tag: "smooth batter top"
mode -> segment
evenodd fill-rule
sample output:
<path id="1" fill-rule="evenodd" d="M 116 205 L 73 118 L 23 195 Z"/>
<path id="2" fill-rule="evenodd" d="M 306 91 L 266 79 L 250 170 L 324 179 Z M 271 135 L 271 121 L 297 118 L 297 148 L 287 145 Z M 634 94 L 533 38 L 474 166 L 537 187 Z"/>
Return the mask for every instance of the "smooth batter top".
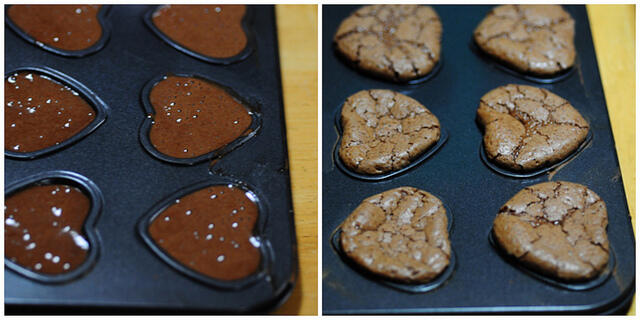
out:
<path id="1" fill-rule="evenodd" d="M 5 81 L 5 149 L 14 152 L 32 152 L 59 144 L 77 134 L 95 119 L 95 110 L 74 90 L 57 82 L 46 76 L 30 71 L 22 71 L 9 76 Z"/>
<path id="2" fill-rule="evenodd" d="M 437 14 L 431 7 L 414 5 L 373 5 L 360 8 L 342 22 L 334 37 L 337 50 L 364 70 L 395 81 L 407 81 L 421 77 L 429 73 L 439 61 L 441 48 L 442 25 Z"/>
<path id="3" fill-rule="evenodd" d="M 375 195 L 364 200 L 341 225 L 342 232 L 340 239 L 342 247 L 347 256 L 363 267 L 376 274 L 399 281 L 415 283 L 424 283 L 436 278 L 449 264 L 451 251 L 447 228 L 448 224 L 445 208 L 439 199 L 427 192 L 411 187 L 400 187 Z"/>
<path id="4" fill-rule="evenodd" d="M 589 130 L 589 125 L 580 114 L 569 102 L 545 89 L 530 86 L 510 84 L 506 86 L 499 87 L 489 92 L 482 97 L 477 112 L 477 116 L 480 123 L 484 128 L 484 147 L 487 155 L 490 160 L 501 166 L 518 171 L 529 171 L 559 162 L 576 150 L 585 139 Z"/>
<path id="5" fill-rule="evenodd" d="M 504 5 L 495 7 L 478 26 L 474 33 L 474 40 L 483 51 L 501 60 L 520 71 L 540 75 L 550 75 L 570 68 L 574 63 L 576 53 L 574 45 L 574 19 L 559 5 Z"/>
<path id="6" fill-rule="evenodd" d="M 253 235 L 253 231 L 258 218 L 258 208 L 253 195 L 237 187 L 217 185 L 205 188 L 178 199 L 155 219 L 150 225 L 148 230 L 153 240 L 172 257 L 183 265 L 187 267 L 212 278 L 223 280 L 236 280 L 249 276 L 257 270 L 261 259 L 261 255 L 259 249 L 260 243 Z"/>
<path id="7" fill-rule="evenodd" d="M 149 99 L 155 113 L 149 135 L 150 141 L 159 152 L 177 158 L 193 158 L 220 149 L 240 137 L 248 134 L 253 120 L 250 111 L 239 101 L 218 85 L 196 78 L 173 76 L 168 76 L 155 85 L 151 91 Z"/>
<path id="8" fill-rule="evenodd" d="M 174 42 L 190 50 L 203 55 L 215 58 L 229 58 L 238 54 L 247 46 L 247 36 L 242 26 L 242 21 L 246 11 L 246 5 L 165 5 L 156 10 L 153 14 L 152 19 L 154 25 L 169 38 Z"/>
<path id="9" fill-rule="evenodd" d="M 528 187 L 520 191 L 503 206 L 494 221 L 493 230 L 497 243 L 509 253 L 520 261 L 544 274 L 570 281 L 581 281 L 593 278 L 605 269 L 609 259 L 609 243 L 606 231 L 608 221 L 605 203 L 598 195 L 584 186 L 568 182 L 560 181 L 558 182 L 546 182 Z"/>
<path id="10" fill-rule="evenodd" d="M 400 169 L 408 165 L 411 161 L 436 144 L 440 137 L 440 125 L 438 119 L 425 107 L 417 101 L 405 95 L 389 90 L 376 89 L 378 90 L 363 90 L 347 98 L 342 108 L 341 115 L 341 122 L 343 131 L 339 154 L 342 161 L 347 167 L 356 172 L 367 174 L 378 174 Z"/>
<path id="11" fill-rule="evenodd" d="M 30 36 L 40 43 L 59 49 L 70 51 L 74 51 L 86 49 L 94 45 L 102 37 L 102 27 L 97 17 L 101 5 L 11 5 L 8 10 L 8 15 L 12 22 Z"/>
<path id="12" fill-rule="evenodd" d="M 5 225 L 4 229 L 5 237 L 5 257 L 26 268 L 39 273 L 48 274 L 58 274 L 68 272 L 75 269 L 84 262 L 91 245 L 81 229 L 91 206 L 90 199 L 77 188 L 66 185 L 43 185 L 29 187 L 10 196 L 5 201 Z"/>

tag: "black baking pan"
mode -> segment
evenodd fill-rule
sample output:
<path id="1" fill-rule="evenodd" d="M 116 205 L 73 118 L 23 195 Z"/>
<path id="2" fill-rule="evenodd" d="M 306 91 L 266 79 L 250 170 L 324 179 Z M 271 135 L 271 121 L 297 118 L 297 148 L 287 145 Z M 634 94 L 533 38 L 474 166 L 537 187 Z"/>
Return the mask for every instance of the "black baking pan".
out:
<path id="1" fill-rule="evenodd" d="M 287 299 L 294 285 L 298 270 L 297 251 L 291 197 L 275 15 L 273 6 L 252 6 L 252 22 L 248 26 L 255 34 L 254 52 L 245 59 L 229 65 L 214 65 L 182 53 L 159 38 L 144 22 L 144 16 L 152 6 L 113 5 L 106 18 L 111 26 L 110 39 L 102 49 L 86 57 L 63 57 L 34 46 L 15 33 L 9 26 L 5 26 L 5 70 L 9 72 L 20 67 L 51 68 L 71 77 L 87 88 L 109 108 L 109 115 L 99 127 L 74 144 L 31 160 L 5 158 L 5 182 L 8 187 L 30 176 L 52 171 L 71 172 L 93 182 L 101 192 L 104 202 L 95 223 L 95 229 L 99 236 L 99 255 L 87 272 L 69 281 L 59 284 L 42 283 L 5 268 L 5 305 L 7 313 L 263 313 L 275 308 Z M 255 232 L 270 245 L 264 247 L 264 263 L 254 277 L 241 285 L 226 285 L 195 277 L 175 268 L 146 244 L 138 225 L 169 197 L 194 185 L 228 182 L 247 187 L 258 196 L 262 224 Z M 146 116 L 141 99 L 143 87 L 159 75 L 168 73 L 197 74 L 226 86 L 248 102 L 260 106 L 260 129 L 253 137 L 217 159 L 213 165 L 206 161 L 187 166 L 165 162 L 146 151 L 139 138 L 140 126 Z"/>
<path id="2" fill-rule="evenodd" d="M 541 84 L 509 71 L 471 49 L 468 42 L 477 26 L 492 6 L 434 6 L 442 21 L 443 33 L 442 53 L 447 62 L 436 76 L 420 84 L 398 84 L 366 76 L 346 64 L 334 51 L 333 36 L 339 25 L 357 6 L 328 5 L 323 7 L 323 78 L 322 143 L 323 207 L 322 240 L 323 264 L 323 314 L 415 314 L 460 313 L 626 313 L 635 289 L 635 242 L 595 54 L 585 6 L 564 6 L 576 21 L 575 43 L 578 56 L 574 70 L 554 83 Z M 615 261 L 608 277 L 601 283 L 585 290 L 570 290 L 539 279 L 502 257 L 488 240 L 488 232 L 500 207 L 522 188 L 549 180 L 565 180 L 586 185 L 605 200 L 609 216 L 608 235 L 611 245 L 615 250 Z M 456 270 L 444 284 L 426 293 L 408 293 L 391 288 L 349 266 L 332 247 L 332 233 L 363 199 L 386 190 L 408 185 L 436 194 L 452 210 L 454 222 L 450 235 L 451 244 L 456 256 Z M 486 166 L 477 150 L 482 141 L 482 132 L 476 124 L 476 111 L 480 99 L 487 91 L 509 83 L 524 84 L 543 87 L 568 100 L 590 123 L 592 140 L 569 161 L 543 174 L 532 177 L 519 177 L 503 175 Z M 338 168 L 333 155 L 339 138 L 334 119 L 336 112 L 345 98 L 361 89 L 393 89 L 416 99 L 436 114 L 449 136 L 447 143 L 436 153 L 404 174 L 391 177 L 383 181 L 365 181 L 351 177 Z"/>

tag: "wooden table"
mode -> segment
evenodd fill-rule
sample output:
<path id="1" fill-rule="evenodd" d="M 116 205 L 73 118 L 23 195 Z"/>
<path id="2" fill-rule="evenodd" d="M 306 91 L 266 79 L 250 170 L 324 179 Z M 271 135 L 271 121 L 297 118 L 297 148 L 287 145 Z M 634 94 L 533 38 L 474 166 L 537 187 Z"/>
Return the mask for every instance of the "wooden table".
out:
<path id="1" fill-rule="evenodd" d="M 635 232 L 635 90 L 635 5 L 588 5 L 587 8 L 599 67 L 618 156 L 629 209 Z M 635 297 L 628 314 L 635 315 Z"/>
<path id="2" fill-rule="evenodd" d="M 317 267 L 317 120 L 317 6 L 300 6 L 278 5 L 276 9 L 281 60 L 289 152 L 300 267 L 298 282 L 290 299 L 274 313 L 281 314 L 299 314 L 310 315 L 317 314 L 317 290 L 318 286 Z M 635 230 L 635 7 L 631 5 L 587 5 L 588 11 L 603 84 L 629 207 Z M 635 299 L 629 314 L 635 314 Z"/>

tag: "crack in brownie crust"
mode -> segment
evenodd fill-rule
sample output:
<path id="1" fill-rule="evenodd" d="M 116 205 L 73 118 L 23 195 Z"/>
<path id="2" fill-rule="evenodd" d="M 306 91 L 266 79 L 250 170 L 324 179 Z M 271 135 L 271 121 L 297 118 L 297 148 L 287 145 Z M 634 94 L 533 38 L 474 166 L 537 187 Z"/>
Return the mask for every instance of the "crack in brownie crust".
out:
<path id="1" fill-rule="evenodd" d="M 484 128 L 484 147 L 489 159 L 501 166 L 518 171 L 527 171 L 539 168 L 559 162 L 575 151 L 586 138 L 589 130 L 589 125 L 580 114 L 569 102 L 545 89 L 522 85 L 509 84 L 490 91 L 481 98 L 477 114 L 478 120 Z"/>
<path id="2" fill-rule="evenodd" d="M 427 192 L 411 187 L 399 187 L 370 197 L 364 200 L 341 225 L 342 233 L 340 237 L 341 245 L 347 256 L 368 270 L 378 275 L 403 282 L 422 283 L 430 281 L 442 273 L 449 264 L 451 251 L 448 233 L 446 211 L 439 199 Z"/>
<path id="3" fill-rule="evenodd" d="M 571 16 L 558 5 L 502 5 L 494 8 L 477 27 L 474 33 L 474 38 L 479 47 L 488 54 L 501 60 L 520 71 L 537 75 L 551 75 L 570 68 L 574 63 L 576 53 L 573 41 L 575 32 L 574 27 L 575 23 Z"/>
<path id="4" fill-rule="evenodd" d="M 412 98 L 390 90 L 379 90 L 363 90 L 347 98 L 342 108 L 341 115 L 341 122 L 343 131 L 339 154 L 342 161 L 350 170 L 366 174 L 379 174 L 400 169 L 406 166 L 413 160 L 432 146 L 440 139 L 440 125 L 438 119 L 428 109 Z"/>
<path id="5" fill-rule="evenodd" d="M 606 232 L 608 221 L 605 203 L 594 192 L 579 184 L 560 181 L 543 183 L 528 187 L 520 191 L 503 206 L 494 221 L 493 230 L 497 243 L 508 253 L 524 264 L 544 274 L 569 281 L 584 281 L 595 277 L 605 269 L 609 259 L 609 244 Z"/>
<path id="6" fill-rule="evenodd" d="M 359 68 L 385 78 L 396 81 L 407 81 L 422 77 L 430 72 L 440 59 L 440 51 L 442 31 L 442 27 L 439 17 L 431 7 L 412 5 L 373 5 L 360 8 L 342 22 L 333 38 L 337 49 L 344 57 L 356 64 Z"/>

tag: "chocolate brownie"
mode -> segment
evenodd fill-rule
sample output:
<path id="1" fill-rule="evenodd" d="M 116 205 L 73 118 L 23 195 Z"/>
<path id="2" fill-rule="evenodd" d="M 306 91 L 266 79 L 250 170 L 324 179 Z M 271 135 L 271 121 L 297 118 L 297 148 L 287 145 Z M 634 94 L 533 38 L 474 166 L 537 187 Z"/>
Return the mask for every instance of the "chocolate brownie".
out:
<path id="1" fill-rule="evenodd" d="M 427 192 L 411 187 L 400 187 L 369 197 L 362 202 L 341 225 L 340 244 L 345 254 L 358 264 L 375 274 L 394 280 L 411 283 L 425 283 L 435 278 L 444 271 L 449 264 L 451 252 L 448 234 L 446 210 L 439 199 Z"/>
<path id="2" fill-rule="evenodd" d="M 488 158 L 500 166 L 517 171 L 528 171 L 546 166 L 560 161 L 576 150 L 585 139 L 589 130 L 589 125 L 580 114 L 569 102 L 545 89 L 530 86 L 509 84 L 490 91 L 481 98 L 477 114 L 478 120 L 484 128 L 484 147 Z"/>
<path id="3" fill-rule="evenodd" d="M 605 269 L 609 259 L 609 244 L 606 231 L 608 221 L 605 203 L 598 195 L 584 186 L 568 182 L 561 181 L 557 182 L 547 182 L 528 187 L 520 191 L 503 206 L 494 221 L 493 231 L 497 244 L 522 263 L 544 274 L 568 281 L 581 281 L 594 278 Z"/>
<path id="4" fill-rule="evenodd" d="M 380 174 L 405 167 L 414 159 L 436 143 L 440 137 L 440 125 L 438 119 L 425 107 L 417 101 L 405 95 L 389 90 L 379 89 L 375 90 L 363 90 L 347 98 L 342 108 L 341 115 L 341 123 L 343 131 L 339 154 L 342 161 L 350 170 L 365 174 Z"/>
<path id="5" fill-rule="evenodd" d="M 424 76 L 431 71 L 440 59 L 442 25 L 437 14 L 431 7 L 412 5 L 373 5 L 360 8 L 342 22 L 334 36 L 334 40 L 337 50 L 347 59 L 355 63 L 360 69 L 391 80 L 404 82 Z"/>
<path id="6" fill-rule="evenodd" d="M 475 42 L 483 51 L 520 71 L 537 75 L 551 75 L 567 69 L 573 66 L 576 54 L 573 41 L 575 31 L 573 18 L 559 5 L 502 5 L 494 8 L 477 27 L 474 33 Z"/>

